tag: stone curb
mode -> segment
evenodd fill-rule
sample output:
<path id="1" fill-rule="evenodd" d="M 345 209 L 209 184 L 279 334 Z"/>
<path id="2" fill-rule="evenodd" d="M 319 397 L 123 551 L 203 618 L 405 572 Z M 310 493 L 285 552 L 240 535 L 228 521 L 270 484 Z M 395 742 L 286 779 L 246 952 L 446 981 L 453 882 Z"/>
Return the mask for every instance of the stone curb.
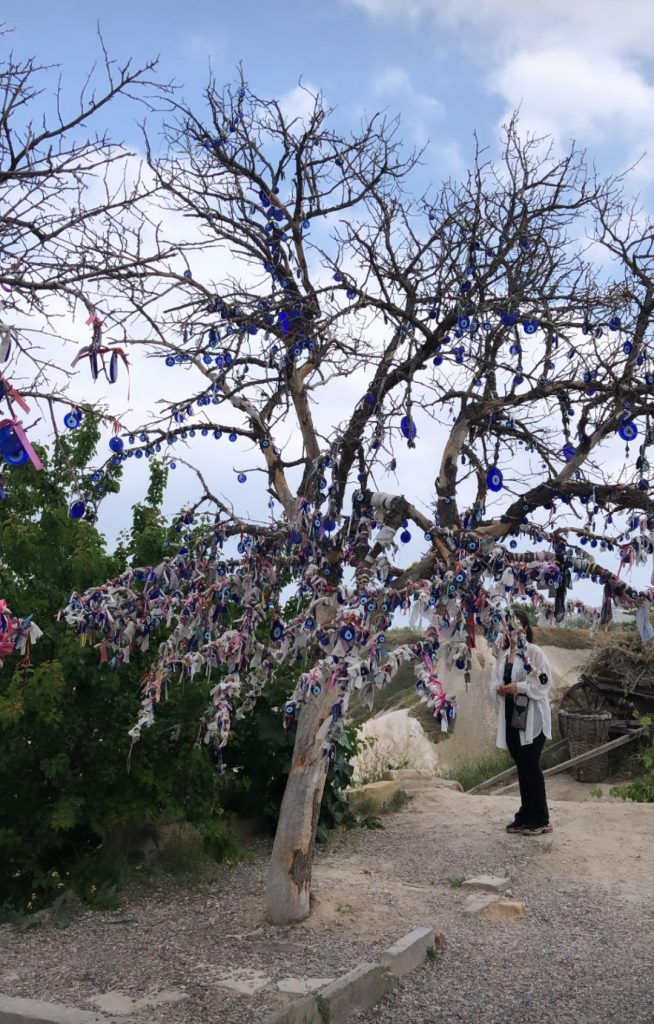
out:
<path id="1" fill-rule="evenodd" d="M 370 1008 L 383 998 L 394 986 L 398 979 L 422 964 L 427 957 L 427 950 L 432 947 L 443 949 L 446 943 L 442 934 L 436 935 L 433 928 L 422 927 L 415 929 L 400 939 L 382 954 L 380 963 L 362 963 L 319 991 L 294 1002 L 266 1018 L 265 1024 L 344 1024 L 354 1012 Z"/>
<path id="2" fill-rule="evenodd" d="M 380 963 L 364 962 L 327 985 L 319 991 L 295 1001 L 267 1018 L 266 1024 L 344 1024 L 355 1011 L 368 1009 L 382 999 L 394 986 L 396 980 L 423 964 L 430 948 L 444 949 L 446 945 L 444 935 L 435 933 L 433 928 L 422 927 L 414 929 L 383 952 Z M 0 995 L 0 1024 L 129 1024 L 129 1017 L 114 1018 L 95 1011 L 84 1011 L 59 1004 Z"/>
<path id="3" fill-rule="evenodd" d="M 0 994 L 0 1024 L 118 1024 L 117 1018 L 112 1018 L 97 1012 L 80 1010 L 59 1004 L 30 999 L 9 997 Z M 120 1017 L 120 1024 L 128 1024 L 128 1018 Z"/>
<path id="4" fill-rule="evenodd" d="M 403 976 L 422 964 L 426 958 L 428 948 L 435 945 L 435 934 L 434 929 L 424 928 L 417 928 L 400 939 L 392 946 L 383 953 L 381 962 L 383 967 L 396 979 Z"/>

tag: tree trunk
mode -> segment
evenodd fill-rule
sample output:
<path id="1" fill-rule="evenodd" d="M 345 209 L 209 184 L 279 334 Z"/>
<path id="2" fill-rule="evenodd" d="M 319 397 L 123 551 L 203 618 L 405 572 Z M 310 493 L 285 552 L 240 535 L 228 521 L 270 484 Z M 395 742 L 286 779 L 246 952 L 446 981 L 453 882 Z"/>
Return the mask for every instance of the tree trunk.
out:
<path id="1" fill-rule="evenodd" d="M 274 925 L 285 926 L 298 922 L 309 916 L 312 862 L 320 807 L 329 761 L 325 753 L 325 741 L 316 738 L 319 727 L 330 715 L 332 707 L 339 699 L 338 691 L 325 685 L 321 694 L 309 701 L 300 712 L 291 768 L 281 807 L 266 886 L 266 918 Z"/>

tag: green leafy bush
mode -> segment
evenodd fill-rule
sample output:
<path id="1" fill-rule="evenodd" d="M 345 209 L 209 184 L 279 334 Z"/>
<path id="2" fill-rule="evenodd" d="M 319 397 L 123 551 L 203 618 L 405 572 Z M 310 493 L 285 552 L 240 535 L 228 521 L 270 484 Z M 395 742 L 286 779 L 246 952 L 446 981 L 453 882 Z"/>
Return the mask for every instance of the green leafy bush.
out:
<path id="1" fill-rule="evenodd" d="M 130 759 L 131 740 L 127 734 L 139 707 L 138 682 L 141 667 L 137 663 L 117 673 L 98 665 L 97 652 L 79 646 L 74 636 L 62 636 L 58 642 L 58 660 L 16 670 L 7 683 L 0 686 L 0 903 L 8 899 L 14 902 L 47 902 L 59 890 L 64 874 L 88 903 L 99 885 L 121 883 L 128 856 L 130 831 L 169 820 L 187 820 L 198 826 L 210 854 L 218 859 L 234 846 L 222 818 L 218 792 L 220 776 L 204 750 L 194 746 L 198 720 L 206 699 L 200 687 L 176 688 L 158 710 L 156 724 L 143 734 Z"/>
<path id="2" fill-rule="evenodd" d="M 204 750 L 196 748 L 197 723 L 207 701 L 202 686 L 171 687 L 170 699 L 158 708 L 156 726 L 145 731 L 131 758 L 128 732 L 138 714 L 140 680 L 148 665 L 148 655 L 137 655 L 117 672 L 101 664 L 91 639 L 70 633 L 54 617 L 71 593 L 119 572 L 132 557 L 160 558 L 169 535 L 159 511 L 165 472 L 153 463 L 147 501 L 135 507 L 133 528 L 115 554 L 108 554 L 102 537 L 91 520 L 73 522 L 68 513 L 70 484 L 88 478 L 88 467 L 100 435 L 90 414 L 78 429 L 59 441 L 55 453 L 41 452 L 45 468 L 40 474 L 25 466 L 11 473 L 9 501 L 0 504 L 0 593 L 18 615 L 30 612 L 45 634 L 31 652 L 31 664 L 18 664 L 10 657 L 0 671 L 0 904 L 8 915 L 25 910 L 34 913 L 74 890 L 90 905 L 108 907 L 114 903 L 128 867 L 129 843 L 140 828 L 176 818 L 196 824 L 208 853 L 217 858 L 233 851 L 233 841 L 224 823 L 218 794 L 219 774 Z M 118 490 L 117 476 L 104 480 L 106 490 Z"/>
<path id="3" fill-rule="evenodd" d="M 654 802 L 654 747 L 650 747 L 643 750 L 640 756 L 640 760 L 643 773 L 628 784 L 613 786 L 610 791 L 611 795 L 637 802 Z"/>

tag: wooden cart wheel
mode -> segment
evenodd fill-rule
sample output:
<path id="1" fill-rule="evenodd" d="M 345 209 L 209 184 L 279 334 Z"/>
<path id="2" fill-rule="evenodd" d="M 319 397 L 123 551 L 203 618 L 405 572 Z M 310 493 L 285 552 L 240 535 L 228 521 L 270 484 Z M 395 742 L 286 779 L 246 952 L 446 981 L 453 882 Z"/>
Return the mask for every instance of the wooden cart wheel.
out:
<path id="1" fill-rule="evenodd" d="M 609 710 L 613 711 L 613 704 L 604 693 L 596 689 L 588 681 L 580 681 L 569 688 L 560 700 L 558 710 L 558 719 L 560 734 L 564 739 L 566 735 L 566 728 L 565 717 L 561 715 L 561 711 L 571 712 L 581 710 L 592 710 L 596 711 Z"/>

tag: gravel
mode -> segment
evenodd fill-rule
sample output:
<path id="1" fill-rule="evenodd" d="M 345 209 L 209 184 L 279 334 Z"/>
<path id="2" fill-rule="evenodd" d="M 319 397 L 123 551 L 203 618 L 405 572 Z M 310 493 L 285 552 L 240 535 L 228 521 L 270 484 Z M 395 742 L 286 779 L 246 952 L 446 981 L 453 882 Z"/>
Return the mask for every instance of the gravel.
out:
<path id="1" fill-rule="evenodd" d="M 219 866 L 211 880 L 187 887 L 167 877 L 132 887 L 125 893 L 120 910 L 113 912 L 84 912 L 64 931 L 49 924 L 23 932 L 9 925 L 0 925 L 0 993 L 61 1003 L 83 1009 L 95 1009 L 94 996 L 117 992 L 136 1001 L 152 998 L 153 1004 L 128 1011 L 130 1020 L 159 1024 L 180 1024 L 218 1019 L 224 1024 L 260 1021 L 286 1000 L 275 990 L 274 983 L 288 976 L 334 978 L 368 956 L 369 943 L 354 936 L 330 943 L 309 928 L 275 929 L 263 920 L 262 895 L 270 843 L 256 841 L 248 852 L 252 859 L 230 868 Z M 270 986 L 251 997 L 221 987 L 217 982 L 231 972 L 258 973 L 270 980 Z M 171 991 L 179 1001 L 156 1003 L 159 997 Z"/>
<path id="2" fill-rule="evenodd" d="M 512 798 L 454 796 L 437 797 L 432 805 L 451 812 L 434 821 L 427 811 L 414 828 L 397 820 L 380 839 L 388 857 L 390 844 L 408 876 L 417 873 L 420 863 L 438 864 L 439 878 L 431 897 L 426 898 L 421 923 L 432 920 L 446 935 L 447 947 L 436 959 L 406 977 L 386 1000 L 370 1011 L 352 1016 L 353 1024 L 532 1024 L 606 1024 L 614 1019 L 629 1024 L 654 1024 L 654 807 L 646 805 L 550 802 L 556 833 L 551 837 L 528 838 L 503 834 L 500 827 L 513 813 Z M 512 877 L 512 897 L 526 902 L 527 912 L 521 919 L 493 923 L 463 913 L 466 891 L 456 887 L 461 877 L 506 868 Z M 443 887 L 444 875 L 449 876 L 450 884 Z"/>
<path id="3" fill-rule="evenodd" d="M 286 977 L 335 977 L 364 960 L 376 959 L 383 949 L 416 926 L 429 925 L 446 934 L 447 946 L 435 961 L 408 976 L 385 1002 L 352 1020 L 380 1024 L 453 1024 L 459 1022 L 486 1024 L 603 1024 L 615 1018 L 629 1024 L 652 1024 L 654 909 L 652 905 L 652 850 L 654 808 L 642 805 L 550 803 L 556 830 L 553 837 L 527 838 L 507 835 L 502 828 L 514 813 L 514 797 L 472 797 L 440 788 L 417 796 L 407 810 L 386 819 L 385 831 L 338 833 L 318 852 L 314 869 L 315 904 L 310 920 L 292 929 L 273 929 L 263 920 L 262 897 L 269 842 L 255 842 L 249 862 L 217 869 L 213 878 L 191 888 L 160 880 L 131 888 L 118 911 L 111 913 L 84 912 L 63 932 L 49 925 L 27 932 L 0 925 L 0 992 L 91 1009 L 97 996 L 115 991 L 134 1000 L 152 1000 L 129 1011 L 130 1020 L 151 1024 L 188 1024 L 217 1019 L 223 1024 L 258 1024 L 284 1001 L 274 983 Z M 510 873 L 513 897 L 526 902 L 526 916 L 510 922 L 490 922 L 462 913 L 466 894 L 459 886 L 462 876 Z M 259 972 L 269 984 L 251 997 L 222 988 L 217 982 L 232 970 Z M 185 997 L 178 1002 L 160 1002 L 166 989 Z"/>
<path id="4" fill-rule="evenodd" d="M 562 1024 L 569 1021 L 578 1024 L 605 1024 L 613 1020 L 633 1024 L 651 1024 L 654 1019 L 654 915 L 650 906 L 608 905 L 604 896 L 585 886 L 553 892 L 537 884 L 520 887 L 520 895 L 527 898 L 529 913 L 524 919 L 499 924 L 461 917 L 449 920 L 447 930 L 448 946 L 438 959 L 406 977 L 388 999 L 368 1013 L 354 1015 L 352 1024 L 425 1024 L 436 1020 L 441 1024 Z"/>

